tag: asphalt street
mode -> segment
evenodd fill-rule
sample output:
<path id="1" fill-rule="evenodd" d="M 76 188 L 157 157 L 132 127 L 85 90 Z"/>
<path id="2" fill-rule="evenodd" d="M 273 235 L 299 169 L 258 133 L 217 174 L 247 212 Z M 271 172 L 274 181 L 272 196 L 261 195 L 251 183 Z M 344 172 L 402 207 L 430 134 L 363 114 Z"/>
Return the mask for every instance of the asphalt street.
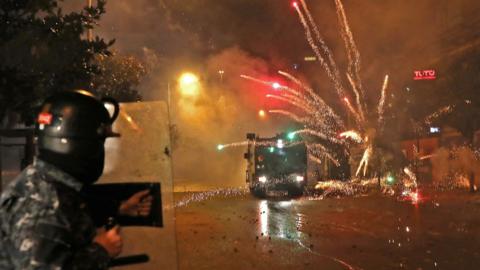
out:
<path id="1" fill-rule="evenodd" d="M 418 204 L 377 193 L 355 197 L 304 197 L 295 199 L 275 198 L 264 200 L 255 198 L 245 192 L 228 190 L 223 192 L 186 193 L 177 196 L 176 218 L 177 252 L 180 269 L 385 269 L 479 269 L 480 261 L 480 194 L 474 195 L 462 190 L 423 192 Z"/>

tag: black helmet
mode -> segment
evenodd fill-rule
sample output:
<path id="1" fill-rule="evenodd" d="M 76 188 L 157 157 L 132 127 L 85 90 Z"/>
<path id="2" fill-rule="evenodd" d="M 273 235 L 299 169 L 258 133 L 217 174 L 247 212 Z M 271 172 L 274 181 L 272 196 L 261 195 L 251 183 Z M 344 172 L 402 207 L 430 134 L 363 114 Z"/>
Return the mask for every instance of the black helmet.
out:
<path id="1" fill-rule="evenodd" d="M 112 132 L 112 125 L 119 113 L 119 105 L 115 100 L 108 98 L 100 100 L 89 92 L 82 90 L 59 92 L 46 99 L 42 106 L 37 118 L 37 122 L 36 129 L 38 149 L 40 158 L 57 166 L 83 181 L 89 182 L 96 181 L 103 171 L 104 153 L 104 142 L 107 137 L 117 137 L 119 134 Z M 114 109 L 113 115 L 111 117 L 105 106 L 105 103 L 113 105 Z"/>
<path id="2" fill-rule="evenodd" d="M 97 100 L 94 95 L 89 92 L 82 90 L 76 91 L 60 92 L 46 99 L 42 106 L 38 116 L 36 130 L 38 137 L 38 145 L 39 149 L 46 149 L 58 153 L 69 154 L 75 151 L 82 151 L 82 149 L 77 149 L 76 142 L 103 140 L 108 137 L 120 136 L 116 133 L 112 132 L 112 125 L 118 114 L 119 110 L 118 103 L 111 99 Z M 111 118 L 109 113 L 105 107 L 103 102 L 114 105 L 114 113 Z"/>

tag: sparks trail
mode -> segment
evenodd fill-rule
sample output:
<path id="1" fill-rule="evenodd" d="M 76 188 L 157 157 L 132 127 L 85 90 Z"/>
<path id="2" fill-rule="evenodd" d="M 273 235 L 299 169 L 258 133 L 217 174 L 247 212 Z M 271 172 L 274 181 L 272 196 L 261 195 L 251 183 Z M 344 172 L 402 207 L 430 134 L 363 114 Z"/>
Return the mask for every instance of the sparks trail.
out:
<path id="1" fill-rule="evenodd" d="M 278 71 L 278 73 L 293 82 L 307 92 L 309 97 L 304 97 L 313 99 L 314 104 L 318 105 L 317 111 L 325 112 L 324 113 L 328 116 L 334 119 L 337 124 L 341 127 L 345 126 L 342 120 L 335 112 L 331 107 L 326 104 L 324 100 L 309 87 L 296 78 L 292 75 L 286 72 L 280 71 Z M 293 91 L 295 91 L 294 88 Z"/>
<path id="2" fill-rule="evenodd" d="M 266 85 L 266 86 L 270 86 L 274 88 L 274 89 L 278 89 L 282 87 L 281 85 L 276 82 L 272 82 L 266 81 L 256 78 L 246 75 L 242 75 L 244 74 L 240 75 L 241 78 L 249 80 Z"/>
<path id="3" fill-rule="evenodd" d="M 297 122 L 301 122 L 305 121 L 305 119 L 300 117 L 297 115 L 291 112 L 284 110 L 269 110 L 269 113 L 272 113 L 281 114 L 289 117 Z"/>
<path id="4" fill-rule="evenodd" d="M 358 175 L 363 165 L 364 171 L 363 169 L 363 174 L 365 177 L 369 162 L 373 151 L 373 149 L 371 145 L 369 145 L 366 150 L 365 150 L 359 165 L 356 172 L 356 175 Z"/>
<path id="5" fill-rule="evenodd" d="M 384 134 L 385 114 L 389 76 L 385 76 L 379 95 L 378 106 L 374 109 L 368 108 L 360 73 L 361 69 L 360 55 L 353 37 L 342 2 L 339 0 L 335 0 L 336 12 L 340 27 L 340 32 L 347 55 L 347 71 L 343 73 L 339 71 L 331 50 L 324 40 L 304 0 L 300 0 L 301 6 L 296 2 L 293 6 L 304 29 L 307 41 L 329 79 L 335 92 L 343 105 L 344 113 L 337 113 L 331 105 L 327 104 L 320 95 L 305 83 L 289 73 L 282 71 L 277 72 L 287 79 L 287 85 L 261 80 L 252 76 L 242 75 L 242 78 L 271 87 L 278 91 L 273 94 L 268 94 L 267 97 L 276 99 L 291 105 L 288 109 L 273 109 L 268 112 L 279 114 L 290 118 L 299 123 L 303 128 L 294 132 L 293 134 L 300 134 L 306 143 L 310 160 L 320 163 L 325 157 L 339 167 L 338 153 L 343 151 L 348 154 L 354 150 L 353 145 L 362 153 L 354 176 L 364 177 L 384 174 L 380 171 L 369 173 L 372 157 L 381 162 L 386 162 L 381 156 L 382 149 L 378 146 L 388 141 Z M 414 192 L 417 186 L 416 177 L 409 168 L 396 171 L 409 180 L 404 182 L 407 192 Z M 353 123 L 349 121 L 345 121 L 347 116 L 352 116 Z M 348 81 L 348 87 L 343 86 L 343 81 Z M 350 102 L 350 97 L 354 97 L 354 103 Z M 341 77 L 342 73 L 345 77 Z M 348 122 L 348 126 L 344 124 Z"/>
<path id="6" fill-rule="evenodd" d="M 334 156 L 327 148 L 320 144 L 310 144 L 309 146 L 308 144 L 308 149 L 309 157 L 311 160 L 320 164 L 322 163 L 319 158 L 316 157 L 320 156 L 323 156 L 330 160 L 331 162 L 337 166 L 341 166 L 338 160 Z"/>
<path id="7" fill-rule="evenodd" d="M 303 130 L 298 130 L 290 133 L 295 134 L 306 134 L 314 136 L 337 144 L 342 144 L 343 142 L 335 137 L 331 135 L 324 133 L 323 133 L 320 131 L 315 130 L 311 129 L 301 129 Z"/>
<path id="8" fill-rule="evenodd" d="M 348 72 L 349 76 L 353 79 L 353 81 L 363 98 L 363 93 L 362 82 L 360 76 L 360 54 L 356 46 L 345 12 L 342 2 L 339 0 L 335 0 L 336 9 L 337 13 L 338 20 L 341 26 L 340 29 L 341 35 L 347 52 L 348 62 Z"/>
<path id="9" fill-rule="evenodd" d="M 313 17 L 310 12 L 304 0 L 299 1 L 301 2 L 303 9 L 304 9 L 307 16 L 309 22 L 313 29 L 317 42 L 320 43 L 320 46 L 328 59 L 329 64 L 333 72 L 333 76 L 339 81 L 340 77 L 340 75 L 332 54 L 329 48 L 326 44 L 316 24 L 313 19 Z"/>
<path id="10" fill-rule="evenodd" d="M 339 75 L 332 72 L 332 67 L 325 61 L 323 56 L 321 52 L 312 35 L 312 31 L 299 6 L 295 5 L 296 10 L 300 20 L 304 28 L 306 37 L 308 42 L 317 58 L 327 74 L 333 83 L 339 95 L 342 96 L 344 95 L 344 92 Z M 323 40 L 319 37 L 322 44 L 325 44 Z M 302 6 L 307 6 L 302 0 Z M 326 53 L 331 55 L 330 51 L 329 49 Z M 316 23 L 315 25 L 312 20 L 313 26 L 314 24 L 316 28 Z M 331 56 L 333 62 L 334 64 L 333 58 Z M 329 48 L 325 45 L 324 47 Z M 308 12 L 308 9 L 305 10 Z"/>
<path id="11" fill-rule="evenodd" d="M 381 92 L 381 95 L 378 107 L 378 116 L 379 126 L 382 127 L 384 119 L 383 120 L 384 114 L 384 110 L 386 95 L 386 91 L 388 84 L 388 79 L 389 79 L 388 75 L 386 75 L 384 81 Z"/>
<path id="12" fill-rule="evenodd" d="M 279 71 L 280 74 L 293 82 L 303 89 L 305 91 L 301 91 L 284 85 L 277 85 L 278 94 L 269 94 L 265 97 L 276 99 L 290 104 L 298 109 L 303 111 L 304 116 L 302 117 L 292 112 L 285 110 L 272 110 L 269 112 L 286 115 L 296 121 L 310 127 L 310 129 L 302 130 L 294 133 L 307 133 L 313 136 L 335 143 L 343 143 L 336 138 L 336 126 L 343 128 L 344 124 L 340 117 L 335 113 L 333 109 L 326 104 L 320 96 L 316 94 L 313 90 L 303 84 L 293 76 L 285 72 Z M 273 86 L 272 82 L 262 80 L 246 75 L 241 75 L 242 78 L 269 86 Z"/>
<path id="13" fill-rule="evenodd" d="M 346 75 L 352 89 L 355 95 L 356 99 L 356 103 L 359 109 L 359 111 L 362 121 L 365 121 L 364 110 L 364 109 L 361 102 L 361 97 L 356 85 L 351 76 L 347 73 Z"/>
<path id="14" fill-rule="evenodd" d="M 198 202 L 202 202 L 213 198 L 224 197 L 224 198 L 231 197 L 241 196 L 247 194 L 247 189 L 242 187 L 238 188 L 221 188 L 209 191 L 199 192 L 191 192 L 186 196 L 175 202 L 174 206 L 177 208 L 187 206 L 192 203 Z"/>
<path id="15" fill-rule="evenodd" d="M 252 143 L 249 141 L 240 141 L 242 142 L 237 142 L 225 144 L 218 144 L 216 149 L 220 151 L 226 148 L 228 148 L 246 146 L 250 143 Z M 277 141 L 254 141 L 254 145 L 263 146 L 275 146 L 277 145 Z M 295 146 L 304 143 L 300 141 L 298 142 L 293 142 L 285 143 L 283 147 L 286 148 Z"/>
<path id="16" fill-rule="evenodd" d="M 431 125 L 432 121 L 439 117 L 443 115 L 448 114 L 452 112 L 456 106 L 454 105 L 449 105 L 441 108 L 433 113 L 429 115 L 425 118 L 425 123 L 429 125 L 430 123 Z"/>
<path id="17" fill-rule="evenodd" d="M 348 138 L 353 140 L 358 143 L 362 143 L 363 141 L 363 139 L 360 134 L 353 130 L 349 130 L 351 131 L 346 131 L 341 133 L 339 136 L 344 138 Z"/>
<path id="18" fill-rule="evenodd" d="M 301 124 L 304 128 L 296 132 L 304 135 L 307 145 L 314 145 L 309 152 L 310 159 L 319 162 L 324 156 L 338 164 L 334 149 L 339 146 L 344 148 L 347 153 L 353 142 L 363 152 L 356 171 L 356 176 L 366 176 L 372 159 L 378 152 L 376 146 L 379 139 L 386 139 L 381 138 L 385 121 L 385 108 L 388 86 L 388 75 L 385 76 L 379 95 L 379 101 L 376 109 L 368 110 L 367 103 L 360 74 L 361 70 L 360 54 L 357 47 L 341 0 L 335 0 L 336 13 L 340 28 L 340 32 L 347 55 L 347 69 L 346 73 L 341 73 L 330 49 L 323 38 L 304 0 L 300 0 L 294 7 L 304 30 L 306 39 L 332 84 L 332 88 L 337 94 L 346 113 L 341 114 L 336 112 L 330 105 L 326 103 L 318 93 L 294 76 L 283 71 L 279 71 L 280 75 L 284 76 L 291 85 L 282 85 L 277 88 L 281 91 L 266 96 L 290 104 L 295 111 L 284 109 L 271 110 L 270 112 L 286 116 Z M 243 74 L 242 78 L 266 85 L 272 86 L 272 82 L 263 81 Z M 354 121 L 348 127 L 344 124 L 346 115 L 351 115 Z M 343 80 L 348 81 L 348 89 L 343 84 Z M 354 97 L 354 103 L 350 102 L 350 96 Z"/>
<path id="19" fill-rule="evenodd" d="M 350 113 L 353 115 L 356 121 L 357 126 L 360 128 L 364 127 L 361 124 L 365 123 L 364 122 L 364 120 L 362 118 L 360 113 L 356 111 L 356 110 L 352 105 L 347 97 L 346 97 L 342 100 L 344 100 Z"/>
<path id="20" fill-rule="evenodd" d="M 297 239 L 297 243 L 302 247 L 309 251 L 311 253 L 320 257 L 322 257 L 336 262 L 337 263 L 338 263 L 347 269 L 350 270 L 360 269 L 361 268 L 356 268 L 353 266 L 342 260 L 338 258 L 323 254 L 317 252 L 312 250 L 312 248 L 308 247 L 301 241 Z"/>
<path id="21" fill-rule="evenodd" d="M 271 98 L 286 102 L 298 108 L 299 109 L 304 110 L 306 113 L 311 114 L 313 113 L 313 109 L 307 105 L 307 103 L 302 101 L 302 100 L 295 98 L 290 95 L 282 94 L 284 95 L 279 95 L 267 94 L 266 96 L 267 98 Z"/>
<path id="22" fill-rule="evenodd" d="M 245 146 L 248 145 L 248 141 L 241 141 L 243 142 L 238 142 L 226 144 L 219 144 L 217 147 L 218 150 L 222 150 L 226 148 L 233 147 Z"/>

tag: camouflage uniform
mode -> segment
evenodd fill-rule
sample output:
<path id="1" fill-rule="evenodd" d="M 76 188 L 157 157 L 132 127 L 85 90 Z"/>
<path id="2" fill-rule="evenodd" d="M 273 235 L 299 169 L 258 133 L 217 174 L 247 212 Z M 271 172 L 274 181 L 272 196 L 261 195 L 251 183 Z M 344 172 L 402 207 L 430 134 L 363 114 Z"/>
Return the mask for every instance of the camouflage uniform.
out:
<path id="1" fill-rule="evenodd" d="M 110 259 L 105 249 L 93 241 L 96 229 L 88 213 L 83 197 L 80 192 L 82 184 L 57 168 L 41 160 L 37 160 L 34 165 L 27 167 L 9 186 L 0 197 L 0 270 L 21 269 L 106 269 Z"/>

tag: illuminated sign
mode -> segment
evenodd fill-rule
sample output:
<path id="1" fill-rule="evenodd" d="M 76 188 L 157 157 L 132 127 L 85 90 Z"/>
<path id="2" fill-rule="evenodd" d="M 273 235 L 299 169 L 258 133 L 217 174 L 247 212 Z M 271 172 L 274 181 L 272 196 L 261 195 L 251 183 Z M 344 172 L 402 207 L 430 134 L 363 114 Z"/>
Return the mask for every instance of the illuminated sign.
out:
<path id="1" fill-rule="evenodd" d="M 305 58 L 304 56 L 304 61 L 308 61 L 306 62 L 311 61 L 315 61 L 318 59 L 314 56 L 306 56 Z"/>
<path id="2" fill-rule="evenodd" d="M 438 127 L 430 127 L 430 133 L 439 133 L 440 132 L 440 128 Z"/>
<path id="3" fill-rule="evenodd" d="M 432 80 L 436 79 L 436 71 L 434 70 L 416 70 L 418 71 L 414 71 L 414 75 L 413 79 L 416 80 Z"/>
<path id="4" fill-rule="evenodd" d="M 39 124 L 43 124 L 50 125 L 52 121 L 52 114 L 45 112 L 44 113 L 40 113 L 37 120 Z"/>

